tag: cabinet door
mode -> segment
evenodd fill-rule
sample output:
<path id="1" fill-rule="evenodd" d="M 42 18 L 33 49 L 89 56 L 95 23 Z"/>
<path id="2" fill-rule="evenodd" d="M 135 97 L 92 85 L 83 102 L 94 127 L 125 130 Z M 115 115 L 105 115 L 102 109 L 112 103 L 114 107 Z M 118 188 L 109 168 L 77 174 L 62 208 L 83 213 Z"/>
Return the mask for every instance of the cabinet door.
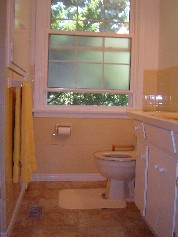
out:
<path id="1" fill-rule="evenodd" d="M 158 218 L 158 209 L 159 189 L 158 191 L 159 186 L 159 182 L 158 163 L 158 156 L 154 154 L 153 153 L 152 155 L 153 151 L 149 146 L 149 152 L 148 171 L 148 175 L 147 194 L 147 198 L 146 215 L 146 219 L 149 224 L 156 234 L 157 234 Z"/>
<path id="2" fill-rule="evenodd" d="M 137 153 L 136 164 L 136 168 L 135 187 L 135 198 L 134 196 L 136 206 L 137 206 L 143 216 L 145 216 L 146 205 L 146 201 L 147 183 L 147 177 L 148 159 L 148 146 L 147 146 L 138 139 L 137 144 Z"/>
<path id="3" fill-rule="evenodd" d="M 149 162 L 148 183 L 147 198 L 146 219 L 152 228 L 159 237 L 172 237 L 174 232 L 175 210 L 174 212 L 175 207 L 176 191 L 176 171 L 177 163 L 174 158 L 169 155 L 161 150 L 154 147 L 155 146 L 149 146 Z"/>
<path id="4" fill-rule="evenodd" d="M 10 38 L 9 53 L 9 66 L 15 68 L 17 67 L 23 71 L 28 72 L 30 72 L 30 64 L 34 64 L 33 59 L 34 39 L 33 41 L 32 36 L 35 37 L 34 33 L 35 25 L 34 17 L 35 5 L 35 1 L 33 0 L 12 0 L 10 1 L 11 7 L 11 30 L 10 34 L 11 40 Z"/>
<path id="5" fill-rule="evenodd" d="M 159 182 L 160 187 L 159 200 L 159 219 L 158 226 L 159 224 L 158 232 L 161 237 L 173 236 L 174 228 L 175 214 L 176 214 L 174 209 L 175 209 L 174 205 L 176 201 L 176 171 L 177 163 L 173 158 L 168 156 L 169 155 L 165 155 L 165 157 L 160 157 L 161 159 L 159 169 L 159 175 L 160 175 L 159 179 L 160 183 Z"/>

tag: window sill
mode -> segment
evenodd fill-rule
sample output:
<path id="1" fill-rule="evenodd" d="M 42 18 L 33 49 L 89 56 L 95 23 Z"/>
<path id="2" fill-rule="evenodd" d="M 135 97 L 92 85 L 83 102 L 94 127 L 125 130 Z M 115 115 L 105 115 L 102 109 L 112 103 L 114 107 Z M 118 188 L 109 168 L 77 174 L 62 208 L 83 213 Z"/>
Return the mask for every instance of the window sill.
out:
<path id="1" fill-rule="evenodd" d="M 58 107 L 57 109 L 57 106 L 50 106 L 50 108 L 44 109 L 34 109 L 33 111 L 34 117 L 56 117 L 83 118 L 129 118 L 129 116 L 127 114 L 127 110 L 131 108 L 127 107 L 93 107 L 84 107 L 80 108 L 76 107 Z"/>

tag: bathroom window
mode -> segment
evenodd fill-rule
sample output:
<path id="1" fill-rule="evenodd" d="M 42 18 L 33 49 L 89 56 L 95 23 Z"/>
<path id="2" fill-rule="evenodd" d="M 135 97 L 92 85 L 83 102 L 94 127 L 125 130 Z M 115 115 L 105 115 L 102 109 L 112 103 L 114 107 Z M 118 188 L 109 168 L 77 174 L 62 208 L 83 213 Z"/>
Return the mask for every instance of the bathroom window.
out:
<path id="1" fill-rule="evenodd" d="M 51 14 L 50 29 L 48 33 L 48 60 L 47 83 L 47 104 L 52 105 L 69 106 L 73 105 L 88 106 L 128 106 L 131 101 L 130 81 L 131 77 L 131 51 L 132 41 L 130 23 L 130 0 L 51 0 Z"/>
<path id="2" fill-rule="evenodd" d="M 128 107 L 132 107 L 134 87 L 133 80 L 135 72 L 135 68 L 134 64 L 136 56 L 135 52 L 134 23 L 134 18 L 136 2 L 132 0 L 44 0 L 42 6 L 40 0 L 37 0 L 36 40 L 35 81 L 34 111 L 37 113 L 51 113 L 63 116 L 69 115 L 70 116 L 87 116 L 109 117 L 118 116 L 118 112 L 125 112 Z"/>

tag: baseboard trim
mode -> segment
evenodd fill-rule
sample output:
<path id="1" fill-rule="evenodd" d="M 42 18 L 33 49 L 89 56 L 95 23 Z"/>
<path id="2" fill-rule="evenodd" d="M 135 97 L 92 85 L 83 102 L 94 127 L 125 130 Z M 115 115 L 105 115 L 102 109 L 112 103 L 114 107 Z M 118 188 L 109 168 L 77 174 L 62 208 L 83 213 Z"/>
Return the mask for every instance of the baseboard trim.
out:
<path id="1" fill-rule="evenodd" d="M 8 236 L 10 235 L 14 226 L 18 212 L 20 208 L 23 198 L 26 188 L 26 185 L 24 184 L 22 184 L 21 190 L 19 196 L 18 200 L 17 200 L 15 208 L 11 219 L 9 225 L 7 229 L 7 235 L 2 235 L 3 237 Z"/>
<path id="2" fill-rule="evenodd" d="M 32 177 L 32 181 L 104 181 L 105 179 L 104 177 L 99 174 L 33 174 Z"/>

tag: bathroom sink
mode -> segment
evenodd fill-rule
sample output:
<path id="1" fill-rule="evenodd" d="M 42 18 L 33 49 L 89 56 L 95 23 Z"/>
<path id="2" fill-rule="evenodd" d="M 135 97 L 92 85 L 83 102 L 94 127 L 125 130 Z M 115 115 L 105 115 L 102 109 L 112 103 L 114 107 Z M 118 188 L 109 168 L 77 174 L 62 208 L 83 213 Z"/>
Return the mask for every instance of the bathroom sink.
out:
<path id="1" fill-rule="evenodd" d="M 175 113 L 161 113 L 157 112 L 159 113 L 155 113 L 151 115 L 159 118 L 168 119 L 174 120 L 178 120 L 178 113 L 174 114 Z"/>

